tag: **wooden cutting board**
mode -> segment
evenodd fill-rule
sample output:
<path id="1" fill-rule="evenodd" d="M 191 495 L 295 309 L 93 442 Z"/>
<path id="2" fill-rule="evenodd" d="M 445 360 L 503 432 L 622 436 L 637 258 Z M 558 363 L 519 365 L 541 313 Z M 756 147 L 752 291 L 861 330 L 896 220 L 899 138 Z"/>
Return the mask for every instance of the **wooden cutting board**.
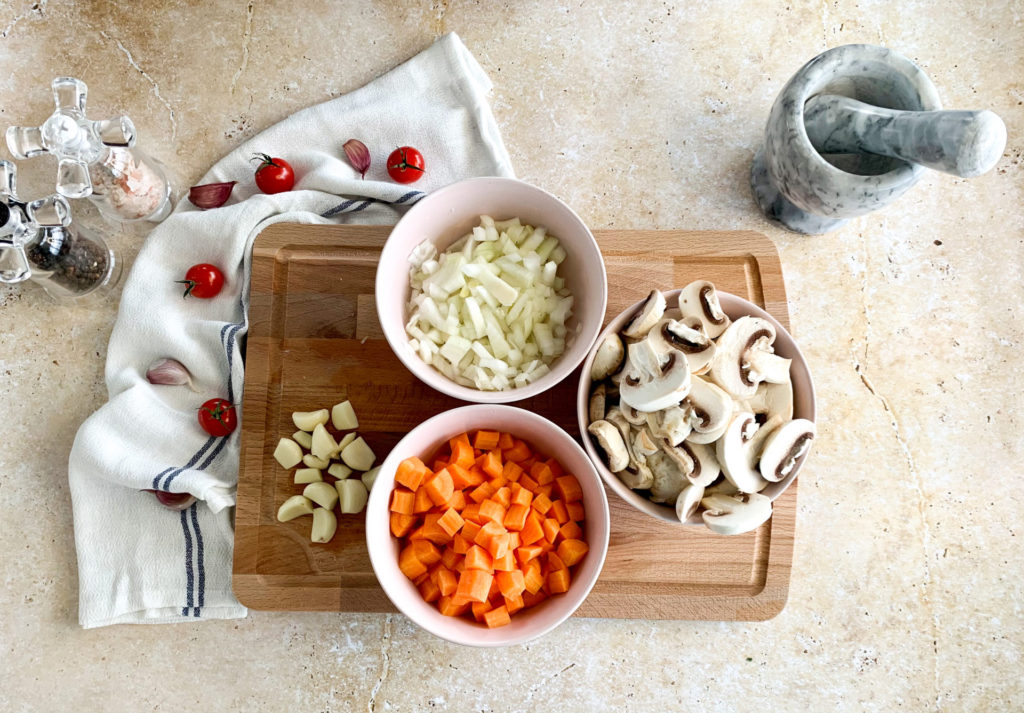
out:
<path id="1" fill-rule="evenodd" d="M 234 591 L 242 603 L 254 609 L 382 612 L 395 610 L 377 584 L 366 553 L 363 516 L 341 516 L 336 536 L 327 546 L 309 543 L 309 518 L 278 524 L 275 511 L 287 497 L 302 491 L 271 457 L 279 438 L 295 432 L 290 413 L 327 407 L 348 397 L 358 413 L 361 433 L 381 459 L 403 435 L 425 418 L 463 403 L 427 388 L 407 371 L 391 351 L 378 325 L 374 303 L 376 260 L 391 228 L 371 226 L 322 226 L 275 224 L 259 235 L 254 244 L 243 409 L 241 455 L 235 528 Z M 796 483 L 776 501 L 772 519 L 753 533 L 731 537 L 717 536 L 704 528 L 673 526 L 641 514 L 610 492 L 611 538 L 604 570 L 577 616 L 652 619 L 764 620 L 774 616 L 785 606 L 791 569 L 797 490 Z M 785 288 L 778 255 L 771 241 L 759 233 L 734 231 L 595 231 L 607 265 L 609 318 L 646 295 L 654 287 L 667 290 L 700 278 L 761 305 L 788 328 Z M 574 405 L 578 371 L 555 388 L 516 405 L 543 414 L 579 438 Z"/>

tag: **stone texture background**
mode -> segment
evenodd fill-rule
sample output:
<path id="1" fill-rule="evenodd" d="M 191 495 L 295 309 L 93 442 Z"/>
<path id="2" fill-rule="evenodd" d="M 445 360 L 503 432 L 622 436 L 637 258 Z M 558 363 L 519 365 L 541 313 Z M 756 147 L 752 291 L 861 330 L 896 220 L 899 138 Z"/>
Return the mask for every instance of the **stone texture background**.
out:
<path id="1" fill-rule="evenodd" d="M 451 31 L 457 31 L 494 81 L 493 108 L 520 177 L 556 191 L 594 227 L 757 229 L 775 239 L 785 268 L 793 326 L 811 363 L 819 395 L 821 435 L 802 482 L 790 602 L 777 619 L 759 624 L 573 620 L 539 642 L 498 654 L 452 647 L 418 631 L 402 616 L 257 613 L 242 621 L 81 631 L 76 624 L 77 581 L 65 463 L 76 428 L 104 400 L 103 359 L 117 300 L 91 307 L 54 305 L 34 286 L 0 290 L 0 398 L 4 404 L 0 459 L 0 710 L 66 710 L 353 710 L 566 711 L 624 710 L 783 711 L 984 711 L 1020 708 L 1023 699 L 1024 607 L 1020 474 L 1024 225 L 1024 2 L 1010 1 L 893 3 L 882 0 L 577 3 L 158 1 L 74 3 L 0 2 L 0 124 L 40 122 L 51 110 L 48 82 L 69 73 L 87 81 L 93 110 L 132 114 L 146 150 L 164 162 L 179 187 L 186 187 L 239 141 L 301 108 L 356 88 Z M 775 229 L 758 214 L 747 189 L 747 171 L 774 96 L 799 65 L 827 47 L 854 42 L 883 43 L 911 57 L 930 74 L 948 108 L 992 108 L 1007 121 L 1010 145 L 995 171 L 972 181 L 933 173 L 899 202 L 825 237 L 807 238 Z M 52 189 L 53 161 L 21 163 L 23 193 L 42 194 Z M 120 233 L 112 240 L 130 261 L 143 240 L 140 233 Z"/>

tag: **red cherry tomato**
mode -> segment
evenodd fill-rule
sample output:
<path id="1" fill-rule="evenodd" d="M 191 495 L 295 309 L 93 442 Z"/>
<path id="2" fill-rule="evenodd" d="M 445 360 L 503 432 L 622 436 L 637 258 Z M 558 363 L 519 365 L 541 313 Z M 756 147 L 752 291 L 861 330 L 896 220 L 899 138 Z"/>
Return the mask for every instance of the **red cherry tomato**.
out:
<path id="1" fill-rule="evenodd" d="M 253 157 L 261 162 L 255 172 L 255 180 L 258 187 L 263 193 L 274 194 L 291 190 L 294 184 L 295 178 L 294 171 L 288 162 L 280 158 L 273 158 L 266 154 L 257 154 Z"/>
<path id="2" fill-rule="evenodd" d="M 192 266 L 186 273 L 185 278 L 177 283 L 187 285 L 183 297 L 211 298 L 219 294 L 225 284 L 225 279 L 220 269 L 213 265 L 204 263 Z"/>
<path id="3" fill-rule="evenodd" d="M 237 417 L 234 405 L 224 399 L 216 398 L 207 401 L 198 409 L 198 420 L 200 425 L 209 435 L 217 437 L 227 436 L 237 428 Z"/>
<path id="4" fill-rule="evenodd" d="M 413 147 L 405 146 L 397 149 L 390 154 L 387 160 L 387 172 L 394 181 L 405 184 L 412 183 L 419 180 L 425 174 L 425 166 L 422 154 Z"/>

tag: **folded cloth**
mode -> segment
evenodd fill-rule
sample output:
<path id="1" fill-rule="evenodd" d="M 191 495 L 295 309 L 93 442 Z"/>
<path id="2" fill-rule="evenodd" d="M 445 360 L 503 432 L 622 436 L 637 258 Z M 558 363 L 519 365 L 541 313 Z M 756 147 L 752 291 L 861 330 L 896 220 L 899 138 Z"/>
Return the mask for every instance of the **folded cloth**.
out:
<path id="1" fill-rule="evenodd" d="M 236 149 L 213 167 L 200 183 L 238 180 L 230 205 L 203 212 L 183 200 L 172 215 L 149 235 L 125 284 L 119 314 L 110 341 L 105 374 L 110 398 L 79 430 L 70 457 L 69 472 L 80 583 L 79 622 L 85 628 L 121 623 L 173 622 L 246 616 L 247 611 L 234 597 L 231 587 L 233 535 L 231 517 L 239 463 L 239 430 L 224 438 L 207 437 L 197 424 L 196 410 L 204 400 L 217 396 L 240 403 L 244 365 L 239 345 L 245 334 L 252 241 L 266 227 L 274 222 L 390 224 L 427 192 L 464 177 L 514 174 L 485 97 L 491 82 L 457 36 L 450 34 L 402 65 L 357 91 L 294 114 Z M 287 159 L 294 167 L 298 182 L 290 193 L 261 195 L 250 180 L 256 151 Z M 193 263 L 214 263 L 227 276 L 224 291 L 213 299 L 182 298 L 181 278 Z M 384 162 L 391 149 L 414 144 L 426 158 L 426 176 L 411 186 L 388 181 Z M 191 372 L 196 392 L 185 386 L 151 385 L 144 376 L 152 362 L 165 357 L 180 361 Z M 350 138 L 359 138 L 369 146 L 375 162 L 363 181 L 346 160 L 341 145 Z M 180 513 L 163 508 L 146 489 L 192 493 L 200 501 Z"/>

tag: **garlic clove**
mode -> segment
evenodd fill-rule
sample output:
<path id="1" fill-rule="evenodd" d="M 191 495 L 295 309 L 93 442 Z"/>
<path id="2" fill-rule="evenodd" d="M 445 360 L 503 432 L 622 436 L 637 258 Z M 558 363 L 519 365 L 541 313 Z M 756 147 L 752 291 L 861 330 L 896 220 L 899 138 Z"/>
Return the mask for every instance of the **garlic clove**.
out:
<path id="1" fill-rule="evenodd" d="M 198 500 L 189 493 L 176 493 L 154 490 L 146 490 L 146 492 L 150 492 L 154 494 L 155 498 L 165 507 L 172 510 L 178 511 L 185 510 Z"/>
<path id="2" fill-rule="evenodd" d="M 297 431 L 292 435 L 292 439 L 298 443 L 299 445 L 308 450 L 312 448 L 312 441 L 311 434 L 304 431 Z"/>
<path id="3" fill-rule="evenodd" d="M 368 491 L 371 491 L 376 480 L 380 470 L 380 465 L 369 470 L 362 474 L 361 479 L 362 482 Z"/>
<path id="4" fill-rule="evenodd" d="M 303 456 L 302 462 L 309 468 L 326 469 L 330 464 L 329 459 L 322 459 L 310 453 Z"/>
<path id="5" fill-rule="evenodd" d="M 331 419 L 335 428 L 340 431 L 345 431 L 357 429 L 359 424 L 353 407 L 350 401 L 347 400 L 334 406 L 331 412 Z"/>
<path id="6" fill-rule="evenodd" d="M 343 480 L 347 478 L 352 474 L 353 470 L 344 464 L 338 463 L 333 463 L 328 469 L 328 474 L 340 480 Z"/>
<path id="7" fill-rule="evenodd" d="M 322 507 L 329 509 L 334 507 L 338 500 L 338 491 L 330 484 L 323 482 L 312 482 L 306 486 L 303 492 L 303 496 L 314 502 Z"/>
<path id="8" fill-rule="evenodd" d="M 375 460 L 375 455 L 366 443 L 362 437 L 358 437 L 343 448 L 341 455 L 342 461 L 347 465 L 355 470 L 366 471 L 372 467 Z"/>
<path id="9" fill-rule="evenodd" d="M 292 468 L 301 462 L 303 455 L 302 450 L 296 442 L 290 439 L 281 438 L 274 452 L 273 456 L 283 468 L 288 469 Z"/>
<path id="10" fill-rule="evenodd" d="M 311 442 L 311 448 L 312 454 L 318 458 L 330 460 L 338 448 L 338 444 L 330 433 L 325 428 L 322 423 L 317 423 L 313 431 Z M 327 410 L 324 410 L 325 415 Z"/>
<path id="11" fill-rule="evenodd" d="M 197 207 L 204 210 L 220 207 L 226 203 L 230 196 L 236 181 L 231 181 L 227 182 L 215 183 L 193 186 L 190 188 L 188 198 L 190 202 Z"/>
<path id="12" fill-rule="evenodd" d="M 313 512 L 313 521 L 311 531 L 311 541 L 315 543 L 328 543 L 333 537 L 337 528 L 337 519 L 332 510 L 323 508 L 316 508 Z"/>
<path id="13" fill-rule="evenodd" d="M 316 426 L 324 424 L 328 421 L 329 413 L 325 408 L 320 410 L 308 412 L 293 412 L 292 419 L 298 429 L 303 431 L 310 432 L 314 431 Z"/>
<path id="14" fill-rule="evenodd" d="M 303 468 L 295 471 L 294 482 L 296 484 L 308 484 L 322 481 L 321 470 L 314 468 Z"/>
<path id="15" fill-rule="evenodd" d="M 368 497 L 368 492 L 366 486 L 359 480 L 350 479 L 338 481 L 335 485 L 339 496 L 341 513 L 346 514 L 352 514 L 361 512 L 365 507 Z"/>
<path id="16" fill-rule="evenodd" d="M 286 500 L 280 507 L 277 514 L 278 521 L 285 522 L 292 520 L 300 516 L 305 515 L 313 514 L 314 510 L 312 503 L 309 499 L 301 495 L 294 495 Z"/>
<path id="17" fill-rule="evenodd" d="M 371 163 L 371 157 L 368 149 L 364 143 L 356 139 L 350 139 L 343 144 L 343 149 L 348 160 L 354 169 L 360 173 L 361 178 L 365 178 L 365 174 L 370 167 Z"/>
<path id="18" fill-rule="evenodd" d="M 160 385 L 187 385 L 192 391 L 196 391 L 193 385 L 189 371 L 179 361 L 169 358 L 163 358 L 153 363 L 147 371 L 146 378 L 151 384 Z"/>

